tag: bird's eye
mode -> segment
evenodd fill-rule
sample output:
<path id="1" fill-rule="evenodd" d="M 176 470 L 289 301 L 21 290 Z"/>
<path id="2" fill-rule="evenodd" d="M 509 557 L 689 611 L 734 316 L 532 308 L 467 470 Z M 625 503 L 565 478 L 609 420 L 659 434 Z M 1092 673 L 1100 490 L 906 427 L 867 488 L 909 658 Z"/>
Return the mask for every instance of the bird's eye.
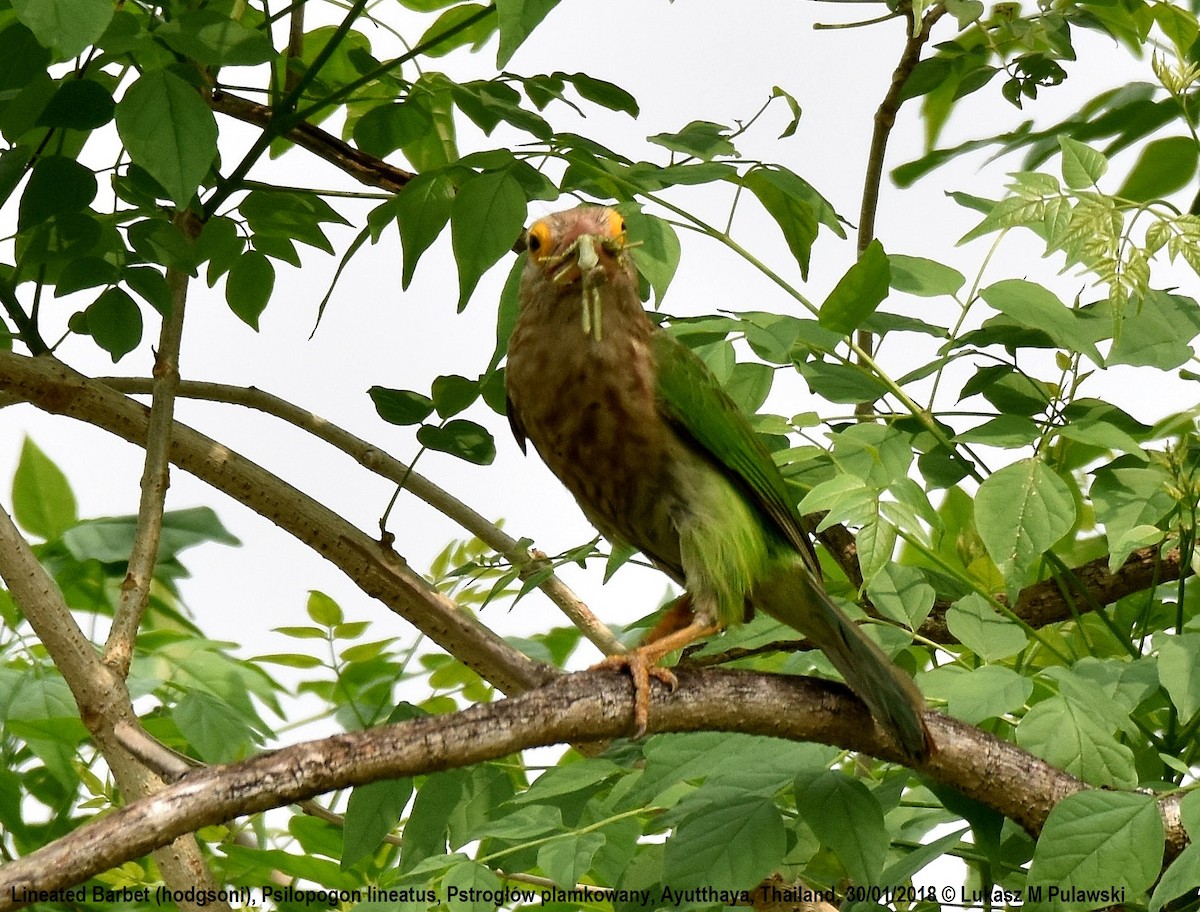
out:
<path id="1" fill-rule="evenodd" d="M 531 258 L 535 261 L 541 261 L 551 250 L 551 230 L 545 219 L 535 223 L 527 232 L 527 248 Z"/>
<path id="2" fill-rule="evenodd" d="M 609 234 L 612 239 L 623 243 L 625 239 L 626 229 L 626 223 L 623 217 L 618 213 L 610 209 L 607 216 Z"/>

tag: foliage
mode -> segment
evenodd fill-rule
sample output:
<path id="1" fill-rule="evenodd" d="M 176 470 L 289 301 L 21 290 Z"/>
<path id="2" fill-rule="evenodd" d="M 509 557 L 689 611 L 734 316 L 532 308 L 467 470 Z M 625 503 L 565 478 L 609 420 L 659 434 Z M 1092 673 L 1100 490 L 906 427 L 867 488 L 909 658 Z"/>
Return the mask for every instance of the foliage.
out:
<path id="1" fill-rule="evenodd" d="M 759 116 L 731 125 L 699 120 L 649 137 L 658 158 L 644 162 L 552 123 L 566 109 L 639 117 L 638 102 L 625 88 L 580 72 L 511 73 L 509 61 L 558 0 L 299 4 L 0 0 L 0 203 L 9 232 L 0 271 L 7 346 L 39 354 L 88 338 L 115 362 L 148 344 L 146 330 L 179 315 L 178 284 L 221 284 L 230 310 L 257 331 L 279 270 L 336 254 L 339 277 L 365 243 L 398 243 L 406 289 L 428 250 L 448 242 L 457 264 L 458 310 L 466 311 L 482 278 L 516 248 L 530 208 L 567 197 L 612 202 L 626 218 L 647 300 L 659 306 L 680 262 L 681 233 L 732 250 L 774 282 L 779 296 L 760 310 L 662 318 L 756 418 L 806 513 L 824 513 L 818 531 L 851 530 L 858 562 L 825 553 L 830 589 L 864 604 L 882 643 L 916 678 L 932 707 L 1011 743 L 1092 787 L 1057 803 L 1038 838 L 931 776 L 822 745 L 706 731 L 568 749 L 547 765 L 524 756 L 363 785 L 308 808 L 246 818 L 198 832 L 215 882 L 293 910 L 307 906 L 303 890 L 339 891 L 345 908 L 481 910 L 547 899 L 552 907 L 705 909 L 745 902 L 762 882 L 838 891 L 906 885 L 942 855 L 963 859 L 979 896 L 1020 894 L 1058 909 L 1195 903 L 1200 880 L 1195 844 L 1170 860 L 1156 794 L 1190 789 L 1200 752 L 1200 623 L 1194 590 L 1199 406 L 1162 400 L 1165 379 L 1195 382 L 1200 221 L 1195 200 L 1200 27 L 1191 8 L 1166 2 L 1077 0 L 1029 9 L 964 0 L 899 5 L 920 52 L 927 26 L 947 37 L 899 73 L 900 100 L 921 108 L 928 150 L 891 174 L 902 189 L 977 151 L 1024 158 L 995 198 L 949 188 L 979 222 L 962 240 L 988 239 L 998 250 L 1032 232 L 1061 273 L 1056 281 L 964 274 L 945 251 L 890 255 L 887 241 L 860 232 L 858 260 L 819 302 L 784 277 L 794 267 L 807 279 L 820 239 L 846 244 L 849 224 L 801 173 L 738 152 Z M 204 543 L 238 544 L 208 507 L 169 513 L 127 683 L 147 733 L 194 763 L 228 763 L 287 741 L 298 694 L 345 730 L 449 713 L 497 695 L 464 657 L 428 650 L 389 618 L 348 617 L 330 596 L 312 591 L 305 623 L 278 626 L 293 650 L 245 658 L 245 645 L 212 641 L 178 596 L 184 549 Z M 70 682 L 7 591 L 0 591 L 0 852 L 13 859 L 63 837 L 121 802 L 101 749 L 81 720 Z M 12 484 L 11 511 L 81 627 L 99 642 L 118 606 L 138 517 L 80 517 L 71 485 L 49 457 L 27 440 Z M 435 449 L 487 467 L 497 454 L 485 410 L 503 414 L 503 358 L 516 307 L 516 257 L 500 303 L 494 351 L 475 377 L 441 374 L 423 391 L 371 388 L 381 419 L 413 430 L 412 453 Z M 1031 112 L 1068 77 L 1082 30 L 1099 31 L 1136 58 L 1153 45 L 1146 80 L 1096 95 L 1067 118 L 938 148 L 950 115 L 986 91 Z M 624 564 L 589 541 L 531 568 L 473 538 L 448 545 L 428 579 L 463 611 L 525 597 L 562 562 Z M 277 155 L 317 155 L 387 193 L 362 192 L 370 211 L 338 194 L 251 179 Z M 792 260 L 772 264 L 693 210 L 699 198 L 766 214 Z M 759 619 L 707 650 L 748 649 L 747 668 L 826 672 L 823 658 L 761 649 L 783 633 Z M 821 402 L 821 412 L 762 413 L 777 378 L 796 371 Z M 573 626 L 512 643 L 530 658 L 563 668 L 581 636 Z M 118 892 L 160 882 L 148 858 L 132 858 L 88 885 Z M 1116 371 L 1145 390 L 1146 413 L 1127 413 L 1093 391 Z M 491 79 L 457 79 L 449 72 L 474 50 L 498 55 Z M 784 138 L 798 132 L 801 102 L 775 87 L 766 102 L 789 112 Z M 248 149 L 227 139 L 230 116 L 260 130 Z M 1123 583 L 1130 556 L 1156 566 L 1149 582 Z M 907 347 L 930 353 L 904 376 L 892 375 Z M 1188 791 L 1181 825 L 1197 833 L 1197 804 Z M 110 906 L 105 893 L 93 901 L 39 904 L 46 909 Z M 1057 599 L 1057 613 L 1037 614 L 1034 593 Z M 339 248 L 335 225 L 362 229 Z M 266 894 L 282 876 L 297 890 Z"/>

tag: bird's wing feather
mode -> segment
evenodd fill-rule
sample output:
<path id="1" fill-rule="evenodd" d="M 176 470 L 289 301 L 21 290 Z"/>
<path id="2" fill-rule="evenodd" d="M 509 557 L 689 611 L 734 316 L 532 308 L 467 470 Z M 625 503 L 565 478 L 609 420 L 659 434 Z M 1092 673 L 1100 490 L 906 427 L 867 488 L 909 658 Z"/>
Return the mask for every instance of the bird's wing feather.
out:
<path id="1" fill-rule="evenodd" d="M 667 421 L 694 441 L 735 478 L 802 556 L 812 572 L 819 578 L 820 571 L 815 554 L 787 485 L 768 451 L 742 411 L 724 391 L 708 366 L 685 345 L 665 330 L 660 330 L 651 335 L 651 348 L 656 364 L 659 407 Z"/>
<path id="2" fill-rule="evenodd" d="M 506 415 L 512 432 L 523 454 L 527 454 L 527 433 L 511 397 L 506 396 Z"/>

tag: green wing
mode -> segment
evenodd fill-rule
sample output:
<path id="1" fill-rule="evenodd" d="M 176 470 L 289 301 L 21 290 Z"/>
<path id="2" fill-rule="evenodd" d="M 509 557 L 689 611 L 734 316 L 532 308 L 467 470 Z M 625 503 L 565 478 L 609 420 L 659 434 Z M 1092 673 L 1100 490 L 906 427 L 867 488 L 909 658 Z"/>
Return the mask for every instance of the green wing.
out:
<path id="1" fill-rule="evenodd" d="M 657 368 L 657 389 L 660 410 L 672 426 L 692 440 L 741 484 L 755 502 L 803 557 L 813 573 L 819 578 L 820 571 L 816 556 L 788 487 L 768 451 L 742 411 L 724 391 L 708 366 L 685 345 L 664 329 L 651 335 L 651 348 Z"/>

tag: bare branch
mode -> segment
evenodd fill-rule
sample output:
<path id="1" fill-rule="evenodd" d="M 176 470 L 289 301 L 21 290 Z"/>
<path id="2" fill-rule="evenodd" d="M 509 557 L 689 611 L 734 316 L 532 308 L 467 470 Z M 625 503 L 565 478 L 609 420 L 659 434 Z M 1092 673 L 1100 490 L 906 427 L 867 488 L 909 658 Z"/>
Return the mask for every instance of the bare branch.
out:
<path id="1" fill-rule="evenodd" d="M 261 411 L 302 429 L 349 455 L 367 469 L 398 484 L 454 521 L 512 563 L 523 579 L 541 571 L 544 562 L 493 523 L 454 496 L 369 442 L 350 433 L 316 414 L 262 390 L 207 382 L 182 381 L 177 394 L 188 398 L 237 404 Z M 612 633 L 558 577 L 552 574 L 538 585 L 545 595 L 606 655 L 624 652 L 624 647 Z M 152 382 L 143 378 L 103 377 L 96 380 L 125 393 L 146 393 L 152 389 Z"/>

